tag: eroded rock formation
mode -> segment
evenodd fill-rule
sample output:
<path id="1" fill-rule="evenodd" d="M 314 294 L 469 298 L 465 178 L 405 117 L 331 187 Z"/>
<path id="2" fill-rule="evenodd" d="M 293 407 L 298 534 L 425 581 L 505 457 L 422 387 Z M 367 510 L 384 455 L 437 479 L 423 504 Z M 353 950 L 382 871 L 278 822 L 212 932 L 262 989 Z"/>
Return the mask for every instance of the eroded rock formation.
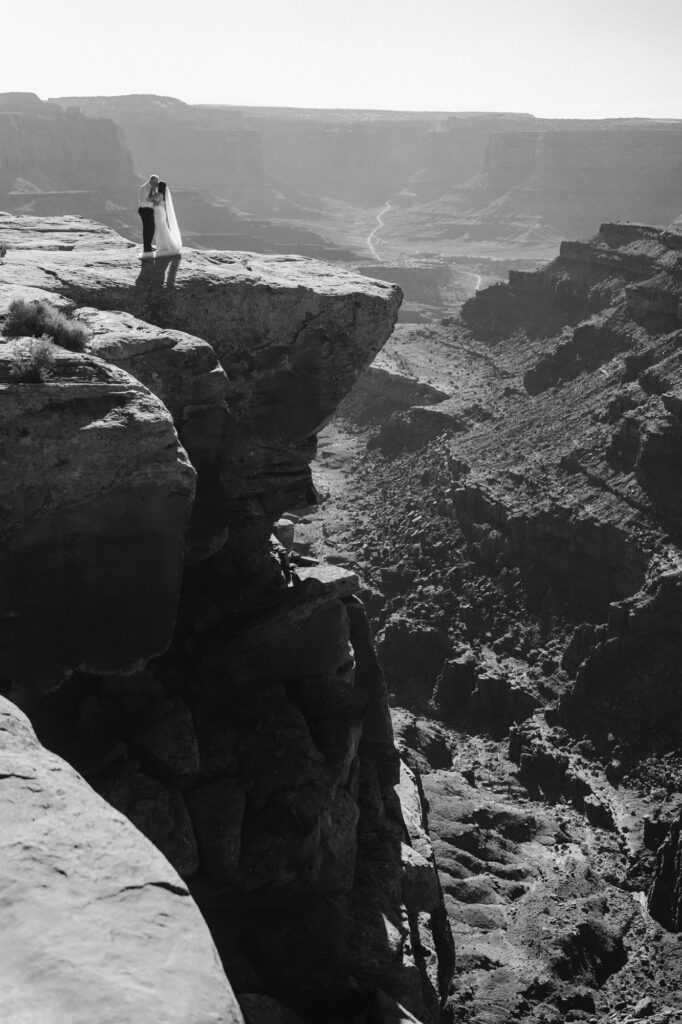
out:
<path id="1" fill-rule="evenodd" d="M 224 975 L 207 928 L 181 879 L 157 850 L 125 818 L 97 796 L 72 767 L 40 745 L 26 717 L 10 702 L 0 697 L 0 804 L 2 816 L 2 905 L 0 1013 L 6 1022 L 43 1020 L 68 1021 L 72 1024 L 115 1023 L 125 1020 L 241 1024 L 243 1018 Z"/>
<path id="2" fill-rule="evenodd" d="M 23 382 L 15 370 L 30 342 L 20 338 L 2 347 L 13 443 L 7 445 L 8 466 L 33 444 L 42 492 L 26 479 L 2 500 L 15 581 L 6 598 L 3 672 L 12 698 L 27 711 L 43 743 L 67 758 L 103 796 L 150 838 L 186 880 L 208 923 L 233 986 L 251 1015 L 277 999 L 309 1019 L 372 1012 L 378 1021 L 406 1011 L 435 1024 L 450 981 L 452 948 L 416 782 L 399 769 L 383 680 L 354 574 L 340 568 L 300 564 L 270 535 L 281 512 L 316 500 L 309 469 L 318 431 L 390 334 L 400 302 L 399 289 L 294 257 L 264 259 L 248 254 L 186 253 L 181 260 L 139 266 L 129 244 L 83 222 L 56 223 L 53 250 L 43 229 L 41 250 L 30 248 L 31 220 L 5 218 L 5 234 L 23 245 L 10 248 L 0 270 L 3 312 L 13 295 L 51 297 L 93 332 L 85 354 L 58 352 L 51 375 L 42 383 Z M 57 610 L 46 626 L 26 601 L 34 531 L 52 537 L 63 573 L 48 574 L 45 602 Z M 30 659 L 13 625 L 17 606 L 34 625 Z M 84 462 L 102 430 L 107 443 L 103 465 Z M 99 590 L 95 554 L 113 573 L 114 585 Z"/>

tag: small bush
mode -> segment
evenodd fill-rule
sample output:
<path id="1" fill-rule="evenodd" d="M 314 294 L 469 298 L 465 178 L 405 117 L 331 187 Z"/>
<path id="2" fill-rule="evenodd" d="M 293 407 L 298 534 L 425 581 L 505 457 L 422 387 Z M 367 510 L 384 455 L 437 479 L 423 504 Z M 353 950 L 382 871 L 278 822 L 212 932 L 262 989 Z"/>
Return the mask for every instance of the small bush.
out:
<path id="1" fill-rule="evenodd" d="M 84 351 L 91 334 L 82 324 L 71 321 L 50 303 L 42 300 L 27 300 L 19 298 L 11 302 L 2 332 L 8 337 L 32 336 L 38 338 L 45 336 L 52 339 L 54 343 L 72 351 L 79 352 Z"/>
<path id="2" fill-rule="evenodd" d="M 9 372 L 10 378 L 17 383 L 42 383 L 51 377 L 54 371 L 55 361 L 54 345 L 48 337 L 43 337 L 31 342 L 18 353 L 12 361 Z"/>

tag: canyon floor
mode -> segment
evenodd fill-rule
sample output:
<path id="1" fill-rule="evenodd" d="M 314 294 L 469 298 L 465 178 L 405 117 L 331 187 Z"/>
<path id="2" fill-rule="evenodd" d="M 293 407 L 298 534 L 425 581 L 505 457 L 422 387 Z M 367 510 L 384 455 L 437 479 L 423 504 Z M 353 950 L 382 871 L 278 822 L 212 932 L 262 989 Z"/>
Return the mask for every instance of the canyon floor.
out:
<path id="1" fill-rule="evenodd" d="M 295 556 L 310 556 L 354 568 L 360 575 L 393 697 L 394 725 L 405 758 L 420 773 L 429 808 L 429 822 L 457 951 L 457 972 L 446 1014 L 450 1021 L 497 1024 L 515 1020 L 551 1023 L 576 1020 L 622 1022 L 645 1018 L 659 1022 L 682 1020 L 682 936 L 664 930 L 648 913 L 645 892 L 652 873 L 652 854 L 644 845 L 643 826 L 673 805 L 682 780 L 682 758 L 672 750 L 630 754 L 602 749 L 577 727 L 568 732 L 551 715 L 570 682 L 560 663 L 581 613 L 542 581 L 512 568 L 494 569 L 472 555 L 472 546 L 452 512 L 452 480 L 457 475 L 458 435 L 420 436 L 418 419 L 398 437 L 387 425 L 394 395 L 382 406 L 381 380 L 372 392 L 352 395 L 320 436 L 314 479 L 321 498 L 321 509 L 297 510 Z M 428 384 L 447 405 L 484 420 L 499 413 L 505 391 L 513 392 L 508 360 L 462 327 L 455 308 L 427 324 L 400 324 L 375 365 L 390 375 Z M 487 692 L 479 680 L 477 705 L 437 707 L 445 651 L 462 665 L 469 657 L 489 668 Z M 567 794 L 544 784 L 559 760 L 579 778 L 587 799 L 579 811 Z M 518 749 L 532 744 L 535 760 L 520 771 Z M 399 394 L 394 409 L 409 406 L 409 394 Z M 616 776 L 608 767 L 620 757 Z"/>

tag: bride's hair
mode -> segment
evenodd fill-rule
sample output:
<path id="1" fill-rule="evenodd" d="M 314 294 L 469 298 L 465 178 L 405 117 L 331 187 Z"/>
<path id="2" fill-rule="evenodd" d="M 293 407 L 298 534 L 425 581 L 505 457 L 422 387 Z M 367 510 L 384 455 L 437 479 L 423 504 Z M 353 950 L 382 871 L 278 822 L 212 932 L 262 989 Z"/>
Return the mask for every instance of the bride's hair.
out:
<path id="1" fill-rule="evenodd" d="M 165 197 L 166 189 L 166 182 L 162 180 L 160 180 L 157 187 L 158 191 Z"/>

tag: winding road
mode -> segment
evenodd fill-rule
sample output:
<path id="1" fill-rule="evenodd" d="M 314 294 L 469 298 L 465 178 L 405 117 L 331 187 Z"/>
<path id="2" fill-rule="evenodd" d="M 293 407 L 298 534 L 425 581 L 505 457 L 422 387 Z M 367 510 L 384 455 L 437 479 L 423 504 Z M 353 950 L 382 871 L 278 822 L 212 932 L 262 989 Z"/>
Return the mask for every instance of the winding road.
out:
<path id="1" fill-rule="evenodd" d="M 369 249 L 372 256 L 377 262 L 380 262 L 380 257 L 374 242 L 377 237 L 378 233 L 384 226 L 384 218 L 388 212 L 392 207 L 392 203 L 388 200 L 376 216 L 376 225 L 368 235 L 366 239 L 366 244 Z M 474 279 L 475 283 L 474 289 L 474 293 L 478 292 L 481 287 L 483 276 L 467 269 L 458 267 L 457 269 L 462 273 Z"/>
<path id="2" fill-rule="evenodd" d="M 380 258 L 373 242 L 374 238 L 383 226 L 383 219 L 385 215 L 391 208 L 391 202 L 386 202 L 384 206 L 376 216 L 377 224 L 367 237 L 366 243 L 374 259 L 378 260 L 379 262 Z"/>

